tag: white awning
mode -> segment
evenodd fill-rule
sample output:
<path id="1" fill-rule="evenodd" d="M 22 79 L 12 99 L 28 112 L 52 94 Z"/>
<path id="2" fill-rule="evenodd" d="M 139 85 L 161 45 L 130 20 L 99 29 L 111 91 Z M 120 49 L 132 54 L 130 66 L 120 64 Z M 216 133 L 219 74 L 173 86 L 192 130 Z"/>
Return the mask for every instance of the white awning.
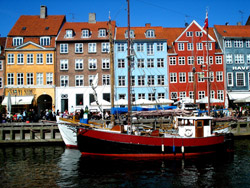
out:
<path id="1" fill-rule="evenodd" d="M 14 105 L 27 105 L 32 104 L 32 99 L 33 101 L 34 96 L 18 96 L 14 97 L 16 96 L 11 96 L 11 104 Z M 7 105 L 7 101 L 8 97 L 6 95 L 2 103 L 2 105 Z"/>
<path id="2" fill-rule="evenodd" d="M 248 97 L 250 97 L 250 92 L 229 92 L 228 95 L 230 100 L 234 100 L 241 99 Z"/>

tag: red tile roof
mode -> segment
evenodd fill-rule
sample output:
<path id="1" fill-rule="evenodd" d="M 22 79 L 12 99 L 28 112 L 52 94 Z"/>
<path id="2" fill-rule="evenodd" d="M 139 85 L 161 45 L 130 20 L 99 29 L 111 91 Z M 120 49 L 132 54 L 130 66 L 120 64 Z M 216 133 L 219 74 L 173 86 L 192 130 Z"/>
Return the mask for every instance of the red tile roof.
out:
<path id="1" fill-rule="evenodd" d="M 185 29 L 186 28 L 164 28 L 165 39 L 166 37 L 167 39 L 168 49 L 168 53 L 175 53 L 173 42 L 178 38 Z"/>
<path id="2" fill-rule="evenodd" d="M 82 22 L 66 22 L 63 27 L 58 36 L 57 41 L 67 41 L 86 40 L 108 40 L 109 38 L 108 34 L 106 37 L 98 37 L 98 33 L 99 29 L 106 29 L 108 32 L 109 26 L 109 22 L 107 21 L 105 22 L 98 22 L 94 23 Z M 91 33 L 91 37 L 87 38 L 82 38 L 82 30 L 84 29 L 88 29 Z M 66 32 L 66 30 L 73 30 L 74 34 L 73 38 L 65 38 Z M 115 21 L 111 21 L 112 30 L 112 34 L 114 37 L 114 34 L 116 23 Z"/>
<path id="3" fill-rule="evenodd" d="M 33 16 L 21 15 L 11 30 L 8 35 L 8 37 L 17 36 L 55 36 L 57 35 L 62 24 L 65 19 L 66 19 L 64 15 L 54 15 L 48 16 L 44 19 L 39 16 Z"/>
<path id="4" fill-rule="evenodd" d="M 250 37 L 250 25 L 241 26 L 223 25 L 214 25 L 215 29 L 217 30 L 219 34 L 225 37 Z"/>

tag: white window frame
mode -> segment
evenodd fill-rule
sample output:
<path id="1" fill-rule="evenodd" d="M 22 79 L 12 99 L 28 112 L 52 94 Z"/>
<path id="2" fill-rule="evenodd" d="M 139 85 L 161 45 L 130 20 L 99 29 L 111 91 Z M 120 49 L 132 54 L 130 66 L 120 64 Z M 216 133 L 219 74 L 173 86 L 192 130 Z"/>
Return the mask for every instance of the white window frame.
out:
<path id="1" fill-rule="evenodd" d="M 228 87 L 233 87 L 234 86 L 233 77 L 233 72 L 228 72 L 227 75 L 227 83 Z"/>
<path id="2" fill-rule="evenodd" d="M 10 54 L 6 55 L 8 56 L 7 60 L 7 64 L 15 64 L 15 54 Z"/>
<path id="3" fill-rule="evenodd" d="M 125 81 L 125 76 L 118 76 L 118 86 L 125 86 L 126 82 Z"/>
<path id="4" fill-rule="evenodd" d="M 69 66 L 68 59 L 61 59 L 60 62 L 60 70 L 64 70 L 62 71 L 67 70 L 68 70 Z"/>
<path id="5" fill-rule="evenodd" d="M 67 75 L 60 75 L 60 87 L 68 87 L 69 85 L 69 76 Z"/>
<path id="6" fill-rule="evenodd" d="M 37 55 L 36 53 L 36 64 L 43 64 L 43 54 L 42 53 L 38 53 Z"/>
<path id="7" fill-rule="evenodd" d="M 26 73 L 26 85 L 34 85 L 34 73 Z"/>
<path id="8" fill-rule="evenodd" d="M 88 59 L 88 69 L 91 70 L 96 70 L 97 68 L 97 59 Z"/>
<path id="9" fill-rule="evenodd" d="M 225 46 L 225 48 L 231 48 L 232 46 L 232 41 L 228 39 L 227 38 L 224 42 Z"/>
<path id="10" fill-rule="evenodd" d="M 13 86 L 14 85 L 14 81 L 15 77 L 14 73 L 7 73 L 7 85 L 9 86 Z"/>
<path id="11" fill-rule="evenodd" d="M 123 43 L 118 43 L 117 46 L 117 51 L 120 52 L 124 52 L 125 50 L 125 44 Z"/>
<path id="12" fill-rule="evenodd" d="M 105 43 L 101 43 L 101 52 L 104 53 L 109 53 L 110 51 L 110 43 L 108 42 L 103 42 Z"/>
<path id="13" fill-rule="evenodd" d="M 156 47 L 157 51 L 164 51 L 164 43 L 162 42 L 158 42 L 157 44 L 156 42 Z"/>
<path id="14" fill-rule="evenodd" d="M 197 51 L 199 51 L 203 50 L 203 43 L 196 43 L 196 47 Z"/>
<path id="15" fill-rule="evenodd" d="M 106 59 L 102 59 L 102 69 L 110 69 L 110 59 L 108 58 L 104 58 Z"/>
<path id="16" fill-rule="evenodd" d="M 232 64 L 233 62 L 233 55 L 231 54 L 226 54 L 226 63 L 228 64 Z"/>
<path id="17" fill-rule="evenodd" d="M 171 72 L 170 73 L 170 83 L 177 83 L 177 73 Z"/>
<path id="18" fill-rule="evenodd" d="M 235 64 L 244 64 L 244 55 L 242 54 L 234 54 L 234 59 L 235 57 L 234 61 L 235 59 Z"/>
<path id="19" fill-rule="evenodd" d="M 163 75 L 157 75 L 157 85 L 161 85 L 161 86 L 165 85 L 165 76 Z"/>
<path id="20" fill-rule="evenodd" d="M 146 31 L 146 38 L 154 38 L 155 36 L 155 31 L 152 29 L 150 29 Z"/>
<path id="21" fill-rule="evenodd" d="M 186 83 L 186 72 L 179 72 L 179 83 Z"/>
<path id="22" fill-rule="evenodd" d="M 73 36 L 73 30 L 66 30 L 66 33 L 65 38 L 72 38 Z"/>
<path id="23" fill-rule="evenodd" d="M 216 74 L 216 81 L 219 82 L 223 82 L 223 71 L 217 71 Z"/>
<path id="24" fill-rule="evenodd" d="M 125 59 L 118 59 L 118 68 L 125 68 Z"/>
<path id="25" fill-rule="evenodd" d="M 53 53 L 47 53 L 46 56 L 46 64 L 53 64 Z"/>
<path id="26" fill-rule="evenodd" d="M 169 64 L 172 65 L 176 65 L 176 57 L 169 57 Z"/>
<path id="27" fill-rule="evenodd" d="M 185 65 L 185 56 L 181 56 L 183 57 L 178 57 L 178 65 Z"/>
<path id="28" fill-rule="evenodd" d="M 193 65 L 194 63 L 194 56 L 188 56 L 187 62 L 188 60 L 188 65 Z"/>
<path id="29" fill-rule="evenodd" d="M 60 44 L 60 53 L 63 54 L 68 53 L 68 44 L 66 43 L 62 43 L 64 44 Z"/>
<path id="30" fill-rule="evenodd" d="M 98 32 L 98 37 L 106 37 L 107 36 L 107 32 L 106 29 L 99 29 Z"/>
<path id="31" fill-rule="evenodd" d="M 194 76 L 193 72 L 188 72 L 188 82 L 191 83 L 194 81 L 193 74 Z"/>
<path id="32" fill-rule="evenodd" d="M 102 85 L 110 85 L 110 75 L 108 74 L 103 74 L 102 77 Z"/>
<path id="33" fill-rule="evenodd" d="M 222 64 L 222 56 L 215 56 L 215 60 L 216 64 Z"/>
<path id="34" fill-rule="evenodd" d="M 84 60 L 82 59 L 75 59 L 75 70 L 83 70 L 84 68 Z"/>
<path id="35" fill-rule="evenodd" d="M 46 73 L 46 85 L 53 85 L 53 73 Z"/>
<path id="36" fill-rule="evenodd" d="M 83 51 L 83 43 L 75 43 L 75 53 L 83 53 L 84 49 Z"/>
<path id="37" fill-rule="evenodd" d="M 245 72 L 236 72 L 236 86 L 239 87 L 244 87 L 245 85 Z M 238 83 L 238 79 L 239 75 L 243 75 L 243 79 L 242 77 L 243 81 L 242 79 L 243 85 L 239 85 Z"/>
<path id="38" fill-rule="evenodd" d="M 17 85 L 20 86 L 24 85 L 24 73 L 17 73 Z"/>
<path id="39" fill-rule="evenodd" d="M 24 64 L 24 54 L 17 54 L 17 64 Z"/>
<path id="40" fill-rule="evenodd" d="M 84 86 L 84 76 L 82 75 L 75 75 L 75 85 L 76 87 L 80 87 Z"/>
<path id="41" fill-rule="evenodd" d="M 202 99 L 205 98 L 205 91 L 198 91 L 198 99 Z"/>
<path id="42" fill-rule="evenodd" d="M 138 84 L 136 85 L 141 86 L 145 86 L 145 76 L 143 75 L 139 75 L 138 78 Z"/>
<path id="43" fill-rule="evenodd" d="M 152 43 L 147 43 L 147 55 L 154 55 L 154 44 Z"/>
<path id="44" fill-rule="evenodd" d="M 34 54 L 30 54 L 30 53 L 26 55 L 26 63 L 29 64 L 34 64 Z"/>
<path id="45" fill-rule="evenodd" d="M 15 37 L 14 36 L 12 45 L 15 46 L 19 46 L 23 44 L 23 37 Z"/>
<path id="46" fill-rule="evenodd" d="M 187 43 L 187 49 L 188 51 L 192 51 L 193 49 L 193 43 Z"/>
<path id="47" fill-rule="evenodd" d="M 184 43 L 178 43 L 178 51 L 184 51 L 185 47 L 184 49 Z"/>
<path id="48" fill-rule="evenodd" d="M 43 77 L 43 73 L 36 73 L 36 85 L 43 85 L 43 80 L 44 82 Z"/>
<path id="49" fill-rule="evenodd" d="M 0 60 L 0 70 L 3 70 L 3 60 Z"/>
<path id="50" fill-rule="evenodd" d="M 171 92 L 170 95 L 171 95 L 171 99 L 177 99 L 178 97 L 178 93 L 176 92 Z"/>
<path id="51" fill-rule="evenodd" d="M 143 52 L 144 50 L 144 43 L 137 43 L 137 52 Z"/>
<path id="52" fill-rule="evenodd" d="M 89 38 L 90 36 L 90 31 L 87 29 L 83 29 L 82 32 L 82 38 Z"/>
<path id="53" fill-rule="evenodd" d="M 50 37 L 46 36 L 48 37 L 40 37 L 40 45 L 43 46 L 49 46 L 50 44 Z"/>
<path id="54" fill-rule="evenodd" d="M 224 101 L 224 91 L 222 90 L 217 90 L 217 98 L 223 101 Z"/>
<path id="55" fill-rule="evenodd" d="M 96 53 L 97 51 L 97 44 L 95 43 L 88 43 L 88 53 Z"/>
<path id="56" fill-rule="evenodd" d="M 234 48 L 243 48 L 243 40 L 235 40 L 234 43 Z"/>

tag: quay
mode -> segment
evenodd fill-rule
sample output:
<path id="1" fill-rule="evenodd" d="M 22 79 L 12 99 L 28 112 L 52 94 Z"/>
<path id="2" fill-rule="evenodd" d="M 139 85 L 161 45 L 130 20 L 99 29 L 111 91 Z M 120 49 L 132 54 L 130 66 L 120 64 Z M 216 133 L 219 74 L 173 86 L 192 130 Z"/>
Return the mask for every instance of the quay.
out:
<path id="1" fill-rule="evenodd" d="M 4 123 L 0 124 L 0 145 L 8 144 L 44 144 L 55 143 L 59 143 L 63 144 L 63 141 L 57 125 L 56 122 L 43 122 L 33 123 L 17 122 L 13 122 L 11 123 Z"/>

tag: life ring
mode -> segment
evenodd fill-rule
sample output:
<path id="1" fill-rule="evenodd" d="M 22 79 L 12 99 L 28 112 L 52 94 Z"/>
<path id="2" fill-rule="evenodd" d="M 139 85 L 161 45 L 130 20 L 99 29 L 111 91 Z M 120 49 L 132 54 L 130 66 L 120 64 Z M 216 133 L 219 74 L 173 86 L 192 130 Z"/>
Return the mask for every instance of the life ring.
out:
<path id="1" fill-rule="evenodd" d="M 184 135 L 187 137 L 191 137 L 193 134 L 192 129 L 185 129 L 185 131 Z"/>

